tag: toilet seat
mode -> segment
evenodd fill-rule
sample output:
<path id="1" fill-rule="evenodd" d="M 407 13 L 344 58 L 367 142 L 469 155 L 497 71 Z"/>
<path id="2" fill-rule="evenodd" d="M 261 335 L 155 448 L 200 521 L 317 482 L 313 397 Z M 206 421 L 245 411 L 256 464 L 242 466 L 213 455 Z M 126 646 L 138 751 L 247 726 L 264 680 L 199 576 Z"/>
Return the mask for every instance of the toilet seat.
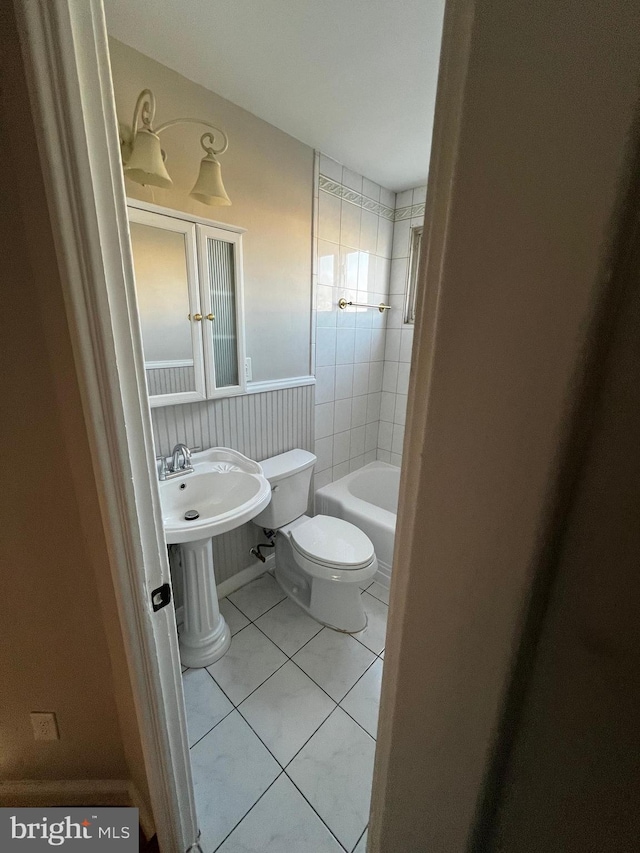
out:
<path id="1" fill-rule="evenodd" d="M 291 528 L 289 535 L 294 549 L 303 559 L 316 565 L 342 571 L 355 571 L 369 567 L 375 558 L 374 546 L 368 536 L 354 525 L 341 519 L 319 514 L 302 524 Z"/>

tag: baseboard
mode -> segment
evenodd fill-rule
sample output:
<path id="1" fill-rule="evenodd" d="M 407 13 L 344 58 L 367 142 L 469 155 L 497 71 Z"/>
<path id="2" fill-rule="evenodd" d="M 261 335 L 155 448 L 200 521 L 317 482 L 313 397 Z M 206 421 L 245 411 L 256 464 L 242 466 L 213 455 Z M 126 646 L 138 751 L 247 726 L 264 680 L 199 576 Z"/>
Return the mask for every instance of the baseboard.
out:
<path id="1" fill-rule="evenodd" d="M 264 563 L 257 561 L 224 581 L 217 585 L 217 589 L 218 599 L 222 599 L 263 574 L 268 571 L 273 570 L 275 563 L 275 554 L 270 554 L 266 558 Z M 181 606 L 176 609 L 176 622 L 179 626 L 183 624 L 184 618 L 184 608 Z"/>
<path id="2" fill-rule="evenodd" d="M 220 599 L 225 597 L 273 568 L 275 564 L 275 556 L 272 552 L 266 559 L 264 563 L 258 561 L 217 585 L 218 598 Z"/>
<path id="3" fill-rule="evenodd" d="M 0 782 L 0 806 L 23 807 L 86 806 L 140 806 L 132 800 L 129 780 L 91 779 L 89 780 L 20 780 Z"/>

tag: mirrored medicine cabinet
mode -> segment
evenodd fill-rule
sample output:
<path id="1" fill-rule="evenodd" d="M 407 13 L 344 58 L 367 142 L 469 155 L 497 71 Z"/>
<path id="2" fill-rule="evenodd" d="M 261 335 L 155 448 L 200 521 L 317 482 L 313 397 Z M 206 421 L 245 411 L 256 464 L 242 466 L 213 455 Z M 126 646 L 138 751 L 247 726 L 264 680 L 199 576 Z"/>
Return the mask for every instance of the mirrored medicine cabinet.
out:
<path id="1" fill-rule="evenodd" d="M 136 288 L 149 400 L 152 407 L 173 405 L 246 393 L 242 259 L 242 229 L 211 223 L 151 205 L 129 201 L 128 209 Z"/>

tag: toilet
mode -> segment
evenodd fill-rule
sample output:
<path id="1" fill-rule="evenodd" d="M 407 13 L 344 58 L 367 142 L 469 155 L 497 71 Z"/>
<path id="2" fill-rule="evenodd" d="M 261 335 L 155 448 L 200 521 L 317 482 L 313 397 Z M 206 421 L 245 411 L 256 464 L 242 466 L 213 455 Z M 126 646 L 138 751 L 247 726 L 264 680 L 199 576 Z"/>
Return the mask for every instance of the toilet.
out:
<path id="1" fill-rule="evenodd" d="M 314 454 L 299 448 L 262 461 L 261 467 L 272 488 L 271 502 L 252 522 L 268 531 L 275 531 L 275 577 L 287 595 L 316 620 L 334 629 L 348 633 L 356 633 L 366 628 L 367 618 L 360 593 L 362 584 L 371 580 L 377 571 L 378 565 L 373 545 L 365 533 L 354 525 L 341 519 L 324 515 L 306 516 L 310 484 L 316 459 Z"/>

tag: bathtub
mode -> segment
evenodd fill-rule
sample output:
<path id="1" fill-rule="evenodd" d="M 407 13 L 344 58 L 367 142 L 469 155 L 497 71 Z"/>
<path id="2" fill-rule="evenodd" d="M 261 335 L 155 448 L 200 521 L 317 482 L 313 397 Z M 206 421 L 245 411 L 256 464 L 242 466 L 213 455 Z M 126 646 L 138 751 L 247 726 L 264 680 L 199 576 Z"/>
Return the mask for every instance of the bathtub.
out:
<path id="1" fill-rule="evenodd" d="M 391 577 L 400 476 L 400 468 L 380 461 L 375 461 L 317 490 L 315 506 L 316 514 L 323 514 L 341 518 L 354 524 L 369 536 L 374 546 L 379 565 L 377 579 L 388 587 Z"/>

